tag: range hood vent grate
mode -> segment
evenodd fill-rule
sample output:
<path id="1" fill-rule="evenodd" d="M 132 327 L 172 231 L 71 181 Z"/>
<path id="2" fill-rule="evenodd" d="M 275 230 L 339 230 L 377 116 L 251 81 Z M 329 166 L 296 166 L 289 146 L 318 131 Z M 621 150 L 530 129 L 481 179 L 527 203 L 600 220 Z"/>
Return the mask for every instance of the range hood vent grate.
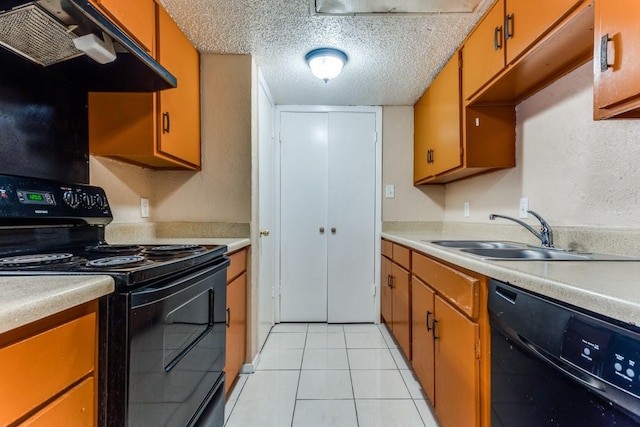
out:
<path id="1" fill-rule="evenodd" d="M 0 15 L 0 44 L 20 55 L 45 67 L 69 59 L 82 55 L 84 54 L 75 48 L 72 41 L 75 35 L 47 13 L 35 5 L 29 5 Z"/>

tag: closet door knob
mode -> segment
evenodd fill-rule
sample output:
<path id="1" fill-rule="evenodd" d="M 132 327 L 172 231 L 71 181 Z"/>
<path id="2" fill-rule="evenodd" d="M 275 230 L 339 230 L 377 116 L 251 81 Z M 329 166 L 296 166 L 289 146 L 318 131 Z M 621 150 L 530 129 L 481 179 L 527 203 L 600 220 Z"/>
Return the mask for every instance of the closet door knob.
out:
<path id="1" fill-rule="evenodd" d="M 324 234 L 325 230 L 325 229 L 324 227 L 320 227 L 319 230 L 320 234 Z"/>
<path id="2" fill-rule="evenodd" d="M 336 234 L 336 228 L 334 227 L 331 228 L 331 233 L 334 234 Z"/>
<path id="3" fill-rule="evenodd" d="M 261 229 L 259 233 L 261 237 L 269 236 L 270 232 L 270 231 L 266 229 Z"/>

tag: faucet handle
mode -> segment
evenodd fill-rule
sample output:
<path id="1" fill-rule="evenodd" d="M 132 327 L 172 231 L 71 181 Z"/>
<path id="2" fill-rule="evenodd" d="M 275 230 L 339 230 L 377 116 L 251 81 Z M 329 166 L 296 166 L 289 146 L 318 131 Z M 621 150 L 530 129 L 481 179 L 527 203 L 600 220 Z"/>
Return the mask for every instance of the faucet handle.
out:
<path id="1" fill-rule="evenodd" d="M 543 246 L 553 247 L 553 232 L 551 226 L 538 214 L 535 211 L 529 210 L 527 212 L 531 214 L 538 219 L 541 225 L 541 236 L 543 237 L 542 242 Z"/>

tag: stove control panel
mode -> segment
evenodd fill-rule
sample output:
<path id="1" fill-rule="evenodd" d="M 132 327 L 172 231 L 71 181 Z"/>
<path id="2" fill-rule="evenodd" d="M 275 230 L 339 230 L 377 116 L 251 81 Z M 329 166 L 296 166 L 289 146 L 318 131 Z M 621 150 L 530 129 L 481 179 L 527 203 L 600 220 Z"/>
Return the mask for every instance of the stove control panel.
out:
<path id="1" fill-rule="evenodd" d="M 102 188 L 83 184 L 70 184 L 43 179 L 4 175 L 0 175 L 0 225 L 67 224 L 73 225 L 78 224 L 105 225 L 112 221 L 112 216 L 106 194 Z"/>

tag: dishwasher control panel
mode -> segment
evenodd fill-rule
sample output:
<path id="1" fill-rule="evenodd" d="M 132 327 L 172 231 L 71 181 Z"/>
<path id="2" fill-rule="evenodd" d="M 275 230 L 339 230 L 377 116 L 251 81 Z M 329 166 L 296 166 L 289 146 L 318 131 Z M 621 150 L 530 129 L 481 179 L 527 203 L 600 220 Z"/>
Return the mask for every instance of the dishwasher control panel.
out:
<path id="1" fill-rule="evenodd" d="M 576 317 L 571 317 L 567 323 L 563 339 L 561 358 L 570 363 L 585 370 L 611 384 L 640 397 L 640 339 L 618 331 L 606 325 L 593 323 Z"/>

